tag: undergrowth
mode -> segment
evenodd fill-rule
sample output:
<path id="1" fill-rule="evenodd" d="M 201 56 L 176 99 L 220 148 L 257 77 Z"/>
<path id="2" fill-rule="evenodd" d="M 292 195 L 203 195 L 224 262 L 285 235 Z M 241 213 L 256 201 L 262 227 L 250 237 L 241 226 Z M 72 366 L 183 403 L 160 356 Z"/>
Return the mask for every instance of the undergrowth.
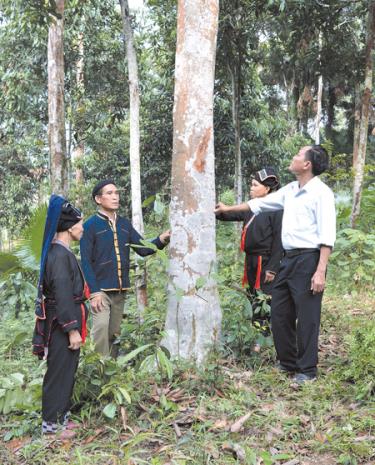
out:
<path id="1" fill-rule="evenodd" d="M 375 457 L 374 443 L 375 415 L 373 399 L 374 379 L 374 321 L 372 311 L 375 297 L 370 292 L 353 294 L 341 292 L 342 284 L 332 279 L 324 299 L 320 345 L 320 372 L 317 382 L 296 390 L 288 377 L 274 369 L 274 348 L 265 340 L 260 354 L 252 351 L 254 343 L 259 340 L 259 332 L 249 324 L 253 310 L 240 286 L 242 266 L 233 225 L 224 225 L 219 230 L 219 264 L 218 277 L 223 315 L 222 345 L 211 352 L 205 365 L 199 368 L 187 363 L 172 363 L 158 344 L 163 330 L 166 304 L 166 290 L 163 260 L 153 256 L 148 262 L 149 275 L 153 277 L 149 284 L 149 305 L 140 323 L 133 294 L 129 294 L 120 339 L 120 356 L 116 361 L 100 357 L 88 341 L 82 351 L 74 395 L 73 417 L 83 425 L 76 440 L 66 443 L 43 439 L 40 433 L 41 383 L 45 365 L 30 354 L 30 341 L 34 322 L 31 310 L 21 312 L 16 319 L 11 309 L 2 314 L 0 334 L 0 379 L 1 435 L 0 464 L 84 464 L 219 465 L 241 463 L 258 465 L 285 464 L 357 465 L 374 463 Z"/>

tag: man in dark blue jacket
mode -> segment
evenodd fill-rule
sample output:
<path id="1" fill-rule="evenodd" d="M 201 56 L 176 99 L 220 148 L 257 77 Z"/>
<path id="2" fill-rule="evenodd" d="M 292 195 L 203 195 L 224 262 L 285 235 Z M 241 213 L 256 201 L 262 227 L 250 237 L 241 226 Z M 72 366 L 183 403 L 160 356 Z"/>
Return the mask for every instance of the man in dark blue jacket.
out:
<path id="1" fill-rule="evenodd" d="M 83 272 L 91 293 L 90 301 L 92 310 L 93 320 L 91 335 L 96 346 L 96 350 L 104 355 L 117 356 L 117 348 L 112 344 L 120 333 L 126 291 L 130 288 L 129 276 L 130 246 L 137 245 L 134 249 L 140 256 L 145 256 L 155 253 L 153 249 L 143 246 L 141 236 L 133 227 L 130 221 L 116 214 L 119 207 L 119 192 L 113 180 L 108 179 L 100 182 L 93 189 L 92 196 L 98 207 L 98 212 L 87 220 L 84 224 L 84 233 L 80 243 L 81 255 Z M 164 248 L 169 241 L 170 232 L 166 231 L 150 242 L 160 249 Z"/>

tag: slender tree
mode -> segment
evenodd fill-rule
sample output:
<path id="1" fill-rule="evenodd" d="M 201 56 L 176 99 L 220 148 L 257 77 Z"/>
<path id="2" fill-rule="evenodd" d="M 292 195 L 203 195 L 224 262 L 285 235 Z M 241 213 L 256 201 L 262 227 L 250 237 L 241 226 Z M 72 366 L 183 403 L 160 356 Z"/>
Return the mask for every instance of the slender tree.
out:
<path id="1" fill-rule="evenodd" d="M 351 216 L 351 226 L 355 227 L 358 218 L 360 213 L 360 207 L 362 192 L 364 169 L 366 154 L 368 134 L 369 110 L 372 92 L 373 62 L 373 55 L 375 32 L 375 0 L 369 0 L 369 6 L 368 21 L 366 39 L 365 70 L 365 76 L 364 89 L 362 97 L 361 112 L 361 116 L 358 139 L 358 150 L 354 149 L 354 158 L 355 163 L 354 170 L 355 173 L 353 189 L 353 200 Z"/>
<path id="2" fill-rule="evenodd" d="M 321 66 L 321 60 L 322 38 L 322 34 L 320 31 L 319 36 L 319 68 L 320 68 L 318 80 L 317 102 L 317 106 L 315 122 L 315 133 L 314 137 L 315 141 L 315 144 L 320 144 L 320 126 L 322 110 L 322 106 L 323 84 L 323 78 Z"/>
<path id="3" fill-rule="evenodd" d="M 83 32 L 80 32 L 78 36 L 78 58 L 76 64 L 76 80 L 78 99 L 78 110 L 81 107 L 84 93 L 84 40 Z M 83 172 L 82 167 L 78 165 L 80 160 L 84 155 L 84 146 L 82 130 L 80 123 L 75 131 L 76 137 L 76 145 L 73 150 L 72 155 L 72 160 L 76 163 L 75 172 L 75 178 L 77 183 L 83 183 Z"/>
<path id="4" fill-rule="evenodd" d="M 230 2 L 229 10 L 224 21 L 223 34 L 222 40 L 226 64 L 231 83 L 231 93 L 232 123 L 234 132 L 235 178 L 234 186 L 236 195 L 236 202 L 241 204 L 243 187 L 242 168 L 241 141 L 241 124 L 240 111 L 241 103 L 243 66 L 245 59 L 246 43 L 244 43 L 244 27 L 243 23 L 244 9 L 238 0 Z"/>
<path id="5" fill-rule="evenodd" d="M 353 116 L 354 120 L 353 137 L 353 171 L 357 165 L 358 158 L 359 142 L 360 129 L 361 117 L 361 102 L 360 87 L 360 83 L 356 81 L 353 97 Z"/>
<path id="6" fill-rule="evenodd" d="M 216 44 L 218 22 L 218 0 L 178 0 L 176 64 L 175 69 L 175 91 L 173 117 L 173 139 L 172 184 L 170 211 L 170 220 L 172 231 L 170 250 L 169 297 L 164 339 L 162 343 L 170 352 L 173 357 L 192 359 L 199 363 L 203 361 L 209 348 L 218 340 L 221 322 L 221 312 L 216 285 L 212 275 L 216 260 L 215 237 L 215 219 L 213 212 L 215 201 L 213 115 L 213 92 Z"/>
<path id="7" fill-rule="evenodd" d="M 64 95 L 64 49 L 63 45 L 64 25 L 64 0 L 55 0 L 55 11 L 51 18 L 48 36 L 48 132 L 50 159 L 51 186 L 53 192 L 66 195 L 68 190 L 68 166 L 66 152 L 65 118 Z"/>
<path id="8" fill-rule="evenodd" d="M 141 192 L 140 159 L 140 126 L 139 124 L 140 100 L 138 70 L 137 58 L 135 46 L 129 11 L 128 0 L 119 0 L 123 25 L 123 29 L 128 67 L 128 72 L 130 103 L 129 114 L 130 112 L 130 160 L 132 212 L 132 223 L 135 229 L 143 236 L 144 228 L 142 209 Z M 147 304 L 147 280 L 145 263 L 141 268 L 137 257 L 136 270 L 136 278 L 135 282 L 137 301 L 139 311 L 142 312 Z"/>

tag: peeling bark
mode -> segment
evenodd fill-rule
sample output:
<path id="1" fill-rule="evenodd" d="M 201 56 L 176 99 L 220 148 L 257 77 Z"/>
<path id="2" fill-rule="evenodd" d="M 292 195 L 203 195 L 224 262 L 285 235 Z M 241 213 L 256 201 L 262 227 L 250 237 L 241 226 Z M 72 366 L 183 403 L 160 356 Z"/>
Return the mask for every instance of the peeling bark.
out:
<path id="1" fill-rule="evenodd" d="M 51 22 L 49 27 L 48 40 L 48 132 L 50 159 L 51 188 L 54 193 L 66 196 L 68 189 L 68 165 L 66 151 L 65 118 L 64 95 L 64 54 L 63 45 L 64 23 L 64 0 L 56 0 L 56 15 L 51 16 Z"/>
<path id="2" fill-rule="evenodd" d="M 133 226 L 142 236 L 144 233 L 144 227 L 142 210 L 141 189 L 140 164 L 140 130 L 139 125 L 140 103 L 138 68 L 136 52 L 130 18 L 128 0 L 119 0 L 122 18 L 128 68 L 130 103 L 129 114 L 130 112 L 130 157 L 132 222 Z M 136 262 L 136 274 L 135 283 L 137 302 L 140 318 L 142 318 L 142 313 L 147 303 L 147 276 L 145 264 L 137 257 Z"/>
<path id="3" fill-rule="evenodd" d="M 353 189 L 353 200 L 351 216 L 351 226 L 354 228 L 360 213 L 360 207 L 362 192 L 364 172 L 368 134 L 369 110 L 372 92 L 373 62 L 373 53 L 375 33 L 375 0 L 370 2 L 369 10 L 366 43 L 365 77 L 364 90 L 362 98 L 361 113 L 359 132 L 358 155 L 354 154 L 353 159 L 355 162 L 354 171 L 355 173 Z"/>
<path id="4" fill-rule="evenodd" d="M 218 23 L 218 0 L 179 0 L 178 5 L 176 61 L 175 74 L 175 95 L 173 115 L 174 128 L 172 170 L 172 188 L 170 210 L 170 220 L 172 232 L 170 247 L 169 296 L 164 338 L 162 343 L 169 351 L 173 357 L 195 360 L 198 364 L 203 361 L 210 347 L 219 340 L 221 321 L 221 313 L 216 285 L 212 277 L 216 259 L 214 206 L 215 202 L 214 153 L 213 124 L 213 92 L 216 42 Z"/>

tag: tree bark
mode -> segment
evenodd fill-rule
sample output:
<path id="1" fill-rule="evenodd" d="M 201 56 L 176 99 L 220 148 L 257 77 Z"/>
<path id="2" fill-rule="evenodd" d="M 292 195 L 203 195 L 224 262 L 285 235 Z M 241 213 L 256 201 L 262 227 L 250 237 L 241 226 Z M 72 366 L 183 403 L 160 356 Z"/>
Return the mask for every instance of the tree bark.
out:
<path id="1" fill-rule="evenodd" d="M 240 57 L 237 57 L 233 69 L 230 69 L 231 82 L 232 86 L 232 119 L 234 131 L 235 149 L 235 183 L 236 203 L 238 204 L 242 203 L 243 191 L 242 165 L 241 146 L 241 133 L 240 110 L 240 106 L 241 94 L 240 90 L 241 68 Z"/>
<path id="2" fill-rule="evenodd" d="M 373 62 L 372 54 L 373 54 L 375 31 L 375 0 L 371 0 L 369 7 L 368 24 L 367 28 L 366 47 L 365 72 L 365 76 L 364 91 L 362 96 L 361 115 L 359 134 L 358 155 L 355 161 L 354 172 L 355 172 L 353 190 L 353 202 L 351 216 L 351 226 L 354 228 L 359 217 L 363 183 L 364 169 L 366 154 L 368 134 L 369 110 L 372 92 Z"/>
<path id="3" fill-rule="evenodd" d="M 299 81 L 296 77 L 293 81 L 293 108 L 294 108 L 293 112 L 295 120 L 295 125 L 296 131 L 298 134 L 301 130 L 301 120 L 300 118 L 298 104 L 300 97 Z"/>
<path id="4" fill-rule="evenodd" d="M 354 93 L 354 116 L 353 139 L 353 171 L 357 165 L 359 145 L 360 126 L 361 120 L 361 103 L 360 88 L 360 84 L 356 82 Z"/>
<path id="5" fill-rule="evenodd" d="M 176 64 L 175 69 L 175 89 L 173 119 L 174 130 L 173 137 L 172 184 L 170 211 L 170 220 L 172 232 L 170 249 L 169 290 L 168 307 L 165 328 L 165 336 L 161 344 L 168 349 L 172 356 L 193 360 L 198 364 L 203 362 L 208 351 L 219 340 L 221 321 L 221 312 L 216 284 L 212 275 L 216 261 L 215 230 L 215 218 L 213 214 L 215 199 L 213 118 L 213 100 L 215 60 L 219 5 L 217 0 L 178 0 Z"/>
<path id="6" fill-rule="evenodd" d="M 335 122 L 335 106 L 337 101 L 336 94 L 336 90 L 332 83 L 328 83 L 328 91 L 327 114 L 327 121 L 325 129 L 325 134 L 327 139 L 332 139 L 333 135 L 333 126 Z"/>
<path id="7" fill-rule="evenodd" d="M 314 138 L 315 140 L 315 144 L 320 144 L 320 126 L 322 110 L 322 105 L 323 83 L 323 76 L 319 74 L 318 83 L 317 104 L 317 108 L 315 122 L 315 134 Z"/>
<path id="8" fill-rule="evenodd" d="M 322 110 L 322 105 L 323 83 L 323 79 L 321 67 L 321 60 L 322 38 L 322 34 L 320 31 L 319 36 L 319 63 L 320 73 L 318 79 L 317 105 L 316 115 L 315 122 L 315 133 L 314 137 L 316 145 L 320 144 L 320 126 Z"/>
<path id="9" fill-rule="evenodd" d="M 78 94 L 78 111 L 82 104 L 82 100 L 84 93 L 84 50 L 83 33 L 81 32 L 78 39 L 78 45 L 79 57 L 76 64 L 76 82 Z M 84 154 L 84 145 L 82 135 L 82 130 L 79 122 L 75 132 L 76 134 L 76 145 L 73 150 L 72 155 L 72 161 L 78 166 L 75 166 L 75 179 L 77 184 L 84 182 L 83 174 L 82 166 L 79 166 L 79 161 L 83 158 Z"/>
<path id="10" fill-rule="evenodd" d="M 140 129 L 139 125 L 140 103 L 138 68 L 136 52 L 130 18 L 128 0 L 119 0 L 122 18 L 128 68 L 130 103 L 129 113 L 130 115 L 130 169 L 131 177 L 132 221 L 133 226 L 142 236 L 144 233 L 144 227 L 142 210 L 141 189 L 140 164 Z M 145 263 L 141 267 L 139 257 L 136 260 L 136 274 L 135 283 L 137 302 L 140 318 L 147 303 L 147 277 Z"/>
<path id="11" fill-rule="evenodd" d="M 50 166 L 51 186 L 54 193 L 66 196 L 68 189 L 68 165 L 66 153 L 65 119 L 64 96 L 64 56 L 63 45 L 64 23 L 64 0 L 56 0 L 56 16 L 52 15 L 48 36 L 48 133 L 50 157 Z"/>

